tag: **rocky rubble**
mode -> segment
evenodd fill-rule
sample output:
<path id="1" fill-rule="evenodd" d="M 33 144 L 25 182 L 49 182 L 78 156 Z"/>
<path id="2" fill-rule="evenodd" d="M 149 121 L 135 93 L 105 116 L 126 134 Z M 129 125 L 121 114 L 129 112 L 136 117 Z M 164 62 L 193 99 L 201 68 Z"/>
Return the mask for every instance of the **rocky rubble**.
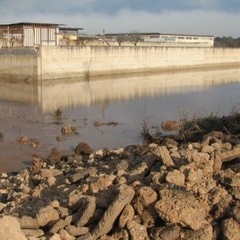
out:
<path id="1" fill-rule="evenodd" d="M 2 173 L 0 179 L 0 239 L 59 240 L 93 240 L 97 239 L 104 240 L 124 239 L 139 240 L 165 240 L 190 239 L 207 240 L 215 239 L 240 240 L 240 142 L 238 138 L 219 132 L 207 133 L 200 141 L 188 143 L 178 141 L 173 138 L 163 137 L 162 142 L 139 145 L 129 146 L 124 149 L 110 150 L 106 149 L 94 151 L 85 143 L 78 144 L 74 153 L 69 156 L 60 156 L 56 148 L 52 151 L 47 159 L 34 158 L 32 166 L 17 173 Z"/>

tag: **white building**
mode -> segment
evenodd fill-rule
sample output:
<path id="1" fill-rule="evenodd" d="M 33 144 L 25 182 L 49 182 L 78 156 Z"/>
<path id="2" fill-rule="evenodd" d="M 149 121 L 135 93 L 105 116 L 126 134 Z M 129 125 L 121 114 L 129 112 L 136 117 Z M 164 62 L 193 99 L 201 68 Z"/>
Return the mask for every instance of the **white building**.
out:
<path id="1" fill-rule="evenodd" d="M 150 43 L 154 44 L 161 46 L 177 46 L 198 47 L 213 47 L 214 45 L 214 36 L 208 35 L 199 35 L 177 34 L 168 34 L 162 33 L 155 32 L 151 33 L 113 33 L 105 34 L 105 38 L 108 40 L 113 41 L 117 41 L 118 36 L 123 36 L 127 38 L 125 39 L 131 38 L 131 36 L 138 37 L 140 42 Z"/>

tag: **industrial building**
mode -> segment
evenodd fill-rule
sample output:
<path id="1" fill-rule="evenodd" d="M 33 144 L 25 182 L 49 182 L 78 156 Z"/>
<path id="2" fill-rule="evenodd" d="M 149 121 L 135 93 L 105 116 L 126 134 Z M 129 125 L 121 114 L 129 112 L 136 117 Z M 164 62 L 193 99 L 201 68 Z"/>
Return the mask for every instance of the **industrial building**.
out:
<path id="1" fill-rule="evenodd" d="M 110 42 L 117 42 L 121 41 L 124 42 L 122 43 L 131 41 L 131 38 L 133 38 L 141 44 L 139 45 L 143 45 L 143 43 L 146 43 L 154 45 L 163 46 L 177 46 L 198 47 L 213 47 L 214 45 L 214 36 L 208 35 L 200 35 L 178 34 L 169 34 L 154 32 L 152 33 L 108 33 L 104 35 L 106 40 Z"/>
<path id="2" fill-rule="evenodd" d="M 214 47 L 214 37 L 210 35 L 200 35 L 178 34 L 168 34 L 155 32 L 145 33 L 104 33 L 101 35 L 87 35 L 79 32 L 84 28 L 76 28 L 66 27 L 62 24 L 48 23 L 42 23 L 20 22 L 21 23 L 5 24 L 0 24 L 0 47 L 30 47 L 63 45 L 64 46 L 116 46 L 130 46 L 133 44 L 136 46 L 182 47 Z"/>
<path id="3" fill-rule="evenodd" d="M 5 24 L 1 24 L 0 27 L 0 47 L 36 47 L 42 45 L 58 45 L 58 38 L 59 24 L 43 23 L 36 23 L 20 22 L 22 23 Z"/>

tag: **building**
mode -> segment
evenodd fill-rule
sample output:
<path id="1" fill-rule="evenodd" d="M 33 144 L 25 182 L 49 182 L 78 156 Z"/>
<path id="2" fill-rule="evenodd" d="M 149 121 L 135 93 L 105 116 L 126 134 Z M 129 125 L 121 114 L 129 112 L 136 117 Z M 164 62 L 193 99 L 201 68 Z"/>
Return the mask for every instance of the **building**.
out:
<path id="1" fill-rule="evenodd" d="M 79 28 L 63 27 L 63 24 L 46 23 L 42 23 L 20 22 L 21 23 L 5 24 L 0 24 L 0 47 L 37 47 L 43 45 L 52 46 L 56 45 L 69 46 L 99 46 L 103 45 L 112 46 L 128 46 L 133 44 L 137 46 L 183 47 L 214 47 L 214 37 L 210 35 L 168 34 L 155 32 L 149 33 L 109 33 L 95 36 L 79 33 L 84 28 Z"/>
<path id="2" fill-rule="evenodd" d="M 58 33 L 60 24 L 44 23 L 38 23 L 20 22 L 22 23 L 5 24 L 1 24 L 0 27 L 0 47 L 36 47 L 42 45 L 58 45 Z"/>
<path id="3" fill-rule="evenodd" d="M 80 30 L 83 30 L 83 28 L 79 28 L 65 27 L 59 27 L 58 38 L 60 46 L 61 45 L 72 45 L 72 42 L 74 42 L 78 41 L 80 34 Z"/>
<path id="4" fill-rule="evenodd" d="M 64 46 L 87 46 L 85 45 L 93 46 L 97 43 L 95 42 L 99 42 L 99 37 L 95 35 L 91 35 L 80 32 L 84 28 L 79 28 L 63 27 L 59 27 L 59 34 L 58 32 L 59 38 L 59 45 Z"/>
<path id="5" fill-rule="evenodd" d="M 213 47 L 214 45 L 214 36 L 208 35 L 200 35 L 178 34 L 168 34 L 162 33 L 155 32 L 151 33 L 113 33 L 105 34 L 104 36 L 107 41 L 112 42 L 110 41 L 120 42 L 120 41 L 124 42 L 131 41 L 132 38 L 136 41 L 141 42 L 141 46 L 144 43 L 154 44 L 160 46 L 173 46 L 202 47 Z"/>

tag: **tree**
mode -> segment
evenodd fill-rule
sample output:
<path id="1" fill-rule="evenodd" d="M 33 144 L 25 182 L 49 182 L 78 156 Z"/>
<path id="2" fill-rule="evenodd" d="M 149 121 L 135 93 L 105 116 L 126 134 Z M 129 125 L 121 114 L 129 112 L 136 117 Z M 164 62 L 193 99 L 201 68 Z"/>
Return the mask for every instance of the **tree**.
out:
<path id="1" fill-rule="evenodd" d="M 130 34 L 129 39 L 132 44 L 134 44 L 134 46 L 137 46 L 137 43 L 141 41 L 143 41 L 143 39 L 137 34 Z"/>
<path id="2" fill-rule="evenodd" d="M 228 37 L 216 37 L 214 40 L 214 45 L 215 47 L 228 48 L 239 48 L 240 46 L 240 38 L 234 38 L 230 36 Z"/>
<path id="3" fill-rule="evenodd" d="M 127 39 L 125 35 L 126 34 L 118 34 L 116 38 L 117 43 L 118 41 L 119 46 L 121 46 L 122 42 L 126 41 Z"/>

